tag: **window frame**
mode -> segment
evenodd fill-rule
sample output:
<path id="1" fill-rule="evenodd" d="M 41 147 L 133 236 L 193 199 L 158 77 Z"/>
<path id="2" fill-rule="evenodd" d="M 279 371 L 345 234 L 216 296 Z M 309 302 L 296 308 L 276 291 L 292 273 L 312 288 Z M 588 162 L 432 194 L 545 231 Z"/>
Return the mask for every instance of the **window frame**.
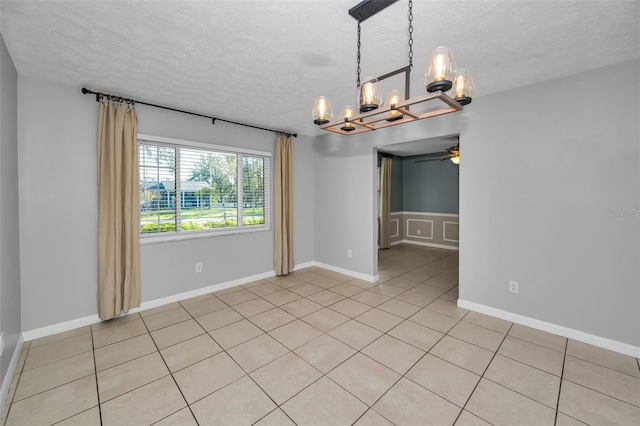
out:
<path id="1" fill-rule="evenodd" d="M 272 154 L 271 152 L 199 142 L 138 133 L 136 144 L 138 153 L 141 142 L 155 145 L 176 148 L 176 163 L 175 178 L 176 186 L 179 187 L 179 170 L 180 148 L 202 149 L 224 154 L 245 155 L 253 157 L 262 157 L 264 161 L 264 224 L 258 225 L 239 225 L 235 227 L 200 230 L 162 232 L 156 233 L 139 233 L 139 239 L 140 245 L 205 238 L 214 238 L 220 236 L 270 231 L 271 227 L 271 164 Z M 242 193 L 242 173 L 238 173 L 239 178 L 236 183 L 238 194 Z M 237 223 L 242 224 L 242 209 L 239 200 L 238 204 Z M 242 157 L 237 157 L 236 166 L 238 171 L 242 172 Z M 180 208 L 176 206 L 176 223 L 181 225 Z M 141 168 L 138 163 L 138 173 Z"/>

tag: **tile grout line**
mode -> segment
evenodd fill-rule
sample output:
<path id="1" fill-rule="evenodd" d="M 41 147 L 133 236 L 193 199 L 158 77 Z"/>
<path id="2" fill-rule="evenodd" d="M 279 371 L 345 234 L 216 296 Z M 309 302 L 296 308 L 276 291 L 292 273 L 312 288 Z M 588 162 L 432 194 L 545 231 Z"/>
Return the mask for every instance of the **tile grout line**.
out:
<path id="1" fill-rule="evenodd" d="M 555 415 L 554 420 L 554 425 L 558 424 L 557 423 L 559 409 L 559 405 L 562 389 L 562 383 L 564 379 L 564 370 L 566 362 L 567 356 L 567 351 L 569 339 L 566 339 L 565 344 L 562 368 L 561 371 L 559 387 L 558 391 L 558 395 L 556 403 Z"/>

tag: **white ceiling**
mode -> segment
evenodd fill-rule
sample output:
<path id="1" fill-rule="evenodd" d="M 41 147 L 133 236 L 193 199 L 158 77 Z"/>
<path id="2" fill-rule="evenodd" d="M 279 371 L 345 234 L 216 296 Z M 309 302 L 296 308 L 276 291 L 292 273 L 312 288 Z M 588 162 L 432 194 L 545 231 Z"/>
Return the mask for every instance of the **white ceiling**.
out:
<path id="1" fill-rule="evenodd" d="M 168 1 L 0 1 L 1 31 L 19 73 L 97 90 L 271 128 L 311 135 L 324 133 L 312 124 L 311 111 L 314 98 L 320 94 L 331 98 L 336 119 L 343 105 L 355 104 L 356 22 L 347 12 L 358 0 Z M 638 1 L 435 1 L 414 0 L 414 67 L 411 90 L 413 95 L 425 94 L 422 79 L 429 50 L 442 44 L 453 48 L 459 66 L 469 67 L 474 73 L 477 97 L 640 57 Z M 362 23 L 362 77 L 386 73 L 407 65 L 407 0 L 401 0 Z M 613 82 L 607 82 L 606 89 L 623 90 Z"/>

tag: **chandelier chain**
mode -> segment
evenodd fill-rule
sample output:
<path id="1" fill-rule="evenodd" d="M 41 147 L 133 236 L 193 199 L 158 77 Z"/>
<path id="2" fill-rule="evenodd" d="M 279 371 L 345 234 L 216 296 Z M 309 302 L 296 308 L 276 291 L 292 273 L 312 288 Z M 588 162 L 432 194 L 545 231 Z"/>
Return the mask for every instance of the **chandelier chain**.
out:
<path id="1" fill-rule="evenodd" d="M 361 66 L 360 68 L 361 56 L 360 50 L 361 48 L 361 25 L 360 21 L 358 21 L 357 32 L 357 83 L 356 87 L 359 88 L 360 86 L 360 82 Z"/>
<path id="2" fill-rule="evenodd" d="M 409 0 L 409 13 L 408 17 L 409 21 L 409 26 L 408 30 L 409 34 L 409 64 L 410 68 L 413 68 L 413 27 L 412 23 L 413 19 L 413 15 L 412 11 L 413 5 L 413 1 Z"/>

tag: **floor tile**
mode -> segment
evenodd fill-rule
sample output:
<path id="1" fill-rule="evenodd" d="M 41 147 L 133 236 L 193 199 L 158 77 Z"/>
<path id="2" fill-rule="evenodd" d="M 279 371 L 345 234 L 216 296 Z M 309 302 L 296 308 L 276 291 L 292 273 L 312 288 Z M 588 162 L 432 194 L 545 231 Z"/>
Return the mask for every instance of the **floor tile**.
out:
<path id="1" fill-rule="evenodd" d="M 347 282 L 351 285 L 353 285 L 366 290 L 379 284 L 379 283 L 367 281 L 359 279 L 354 279 Z"/>
<path id="2" fill-rule="evenodd" d="M 280 306 L 280 308 L 293 315 L 297 317 L 302 317 L 307 315 L 313 312 L 323 308 L 323 306 L 317 303 L 311 301 L 305 298 L 303 298 L 287 304 Z"/>
<path id="3" fill-rule="evenodd" d="M 388 331 L 403 321 L 403 318 L 397 316 L 384 311 L 377 308 L 373 308 L 353 319 L 370 326 L 384 333 Z"/>
<path id="4" fill-rule="evenodd" d="M 98 323 L 92 324 L 91 327 L 92 331 L 96 331 L 102 329 L 111 327 L 116 325 L 120 325 L 127 322 L 134 321 L 141 318 L 140 313 L 133 313 L 117 317 L 116 317 L 106 321 L 102 321 Z"/>
<path id="5" fill-rule="evenodd" d="M 279 405 L 283 403 L 322 376 L 321 373 L 295 354 L 290 352 L 250 374 L 251 378 Z"/>
<path id="6" fill-rule="evenodd" d="M 437 275 L 426 280 L 422 283 L 430 286 L 444 289 L 448 290 L 457 284 L 457 279 L 453 278 L 448 278 L 441 275 Z"/>
<path id="7" fill-rule="evenodd" d="M 95 373 L 95 366 L 92 352 L 86 352 L 81 354 L 77 355 L 25 371 L 20 375 L 20 379 L 14 397 L 14 401 L 18 401 L 61 385 L 68 383 Z"/>
<path id="8" fill-rule="evenodd" d="M 94 407 L 82 412 L 64 420 L 62 422 L 56 423 L 56 426 L 101 426 L 100 412 L 98 407 Z"/>
<path id="9" fill-rule="evenodd" d="M 301 320 L 297 320 L 270 331 L 269 334 L 285 346 L 291 350 L 293 350 L 301 346 L 311 340 L 323 334 L 321 331 Z"/>
<path id="10" fill-rule="evenodd" d="M 199 317 L 195 320 L 207 331 L 212 331 L 223 327 L 238 321 L 244 319 L 244 317 L 231 308 L 225 308 Z"/>
<path id="11" fill-rule="evenodd" d="M 288 290 L 281 290 L 281 291 L 273 293 L 263 296 L 264 299 L 276 306 L 280 306 L 291 302 L 301 298 L 301 296 L 295 293 Z"/>
<path id="12" fill-rule="evenodd" d="M 146 326 L 149 331 L 153 331 L 159 329 L 184 321 L 188 320 L 192 318 L 190 314 L 183 308 L 178 306 L 178 308 L 152 315 L 145 316 L 143 320 Z"/>
<path id="13" fill-rule="evenodd" d="M 357 301 L 372 307 L 375 307 L 391 299 L 390 297 L 381 294 L 373 291 L 367 290 L 350 297 Z"/>
<path id="14" fill-rule="evenodd" d="M 273 309 L 275 306 L 261 298 L 258 298 L 241 303 L 233 306 L 234 311 L 235 310 L 246 318 L 250 317 L 269 310 Z"/>
<path id="15" fill-rule="evenodd" d="M 320 279 L 324 277 L 325 276 L 315 271 L 310 271 L 304 270 L 302 271 L 294 271 L 291 275 L 297 279 L 305 283 L 308 283 L 312 281 Z"/>
<path id="16" fill-rule="evenodd" d="M 396 299 L 392 299 L 388 301 L 383 303 L 376 308 L 403 318 L 405 319 L 408 318 L 420 310 L 420 307 Z"/>
<path id="17" fill-rule="evenodd" d="M 446 290 L 425 284 L 419 284 L 411 289 L 411 291 L 426 295 L 430 297 L 436 298 L 440 297 L 448 291 Z"/>
<path id="18" fill-rule="evenodd" d="M 390 389 L 372 408 L 395 425 L 426 424 L 448 425 L 453 424 L 460 411 L 459 407 L 414 383 L 402 377 L 399 382 Z"/>
<path id="19" fill-rule="evenodd" d="M 375 292 L 391 298 L 392 298 L 408 290 L 402 288 L 396 287 L 386 283 L 383 283 L 369 289 L 369 291 Z M 389 283 L 393 281 L 392 279 Z"/>
<path id="20" fill-rule="evenodd" d="M 146 327 L 144 324 L 142 318 L 137 320 L 131 321 L 122 324 L 107 328 L 98 330 L 92 333 L 93 339 L 93 344 L 96 349 L 104 346 L 124 340 L 144 334 L 148 332 Z"/>
<path id="21" fill-rule="evenodd" d="M 249 373 L 282 356 L 289 352 L 289 350 L 267 334 L 262 335 L 243 343 L 228 350 L 228 354 L 243 368 L 245 372 Z"/>
<path id="22" fill-rule="evenodd" d="M 213 297 L 197 302 L 190 304 L 186 305 L 184 308 L 189 314 L 195 318 L 201 317 L 202 316 L 228 307 L 226 304 L 216 297 L 214 295 Z"/>
<path id="23" fill-rule="evenodd" d="M 288 401 L 280 408 L 298 425 L 345 425 L 352 424 L 366 411 L 368 407 L 352 395 L 330 380 L 325 377 L 317 381 Z"/>
<path id="24" fill-rule="evenodd" d="M 556 426 L 583 426 L 586 424 L 580 421 L 560 412 L 557 413 L 556 422 Z"/>
<path id="25" fill-rule="evenodd" d="M 373 409 L 369 409 L 364 415 L 359 418 L 353 426 L 394 426 L 394 425 L 375 411 Z"/>
<path id="26" fill-rule="evenodd" d="M 356 353 L 354 349 L 328 335 L 325 334 L 309 342 L 295 350 L 295 353 L 317 369 L 326 374 L 334 368 Z"/>
<path id="27" fill-rule="evenodd" d="M 319 287 L 307 282 L 308 283 L 301 284 L 297 286 L 291 288 L 288 290 L 294 293 L 304 297 L 308 296 L 312 294 L 325 290 L 321 287 Z"/>
<path id="28" fill-rule="evenodd" d="M 27 425 L 32 426 L 53 424 L 96 406 L 98 402 L 95 376 L 91 375 L 84 378 L 74 381 L 12 404 L 6 423 L 7 426 L 18 425 Z"/>
<path id="29" fill-rule="evenodd" d="M 331 291 L 337 293 L 346 297 L 350 297 L 365 290 L 360 287 L 347 282 L 331 288 Z"/>
<path id="30" fill-rule="evenodd" d="M 330 331 L 328 334 L 357 350 L 360 350 L 382 335 L 380 331 L 354 320 L 350 320 L 344 324 Z"/>
<path id="31" fill-rule="evenodd" d="M 453 328 L 458 321 L 456 318 L 449 317 L 424 308 L 409 318 L 409 320 L 417 323 L 426 327 L 431 328 L 442 333 L 446 333 Z"/>
<path id="32" fill-rule="evenodd" d="M 445 335 L 429 352 L 429 353 L 458 366 L 468 370 L 478 375 L 482 375 L 492 358 L 494 353 L 479 347 Z"/>
<path id="33" fill-rule="evenodd" d="M 321 287 L 325 289 L 329 289 L 338 285 L 342 283 L 341 281 L 328 277 L 321 277 L 321 278 L 311 281 L 311 283 L 317 286 Z"/>
<path id="34" fill-rule="evenodd" d="M 216 296 L 222 301 L 228 305 L 233 306 L 253 299 L 257 298 L 257 295 L 245 289 L 239 287 L 235 287 L 239 290 L 229 293 Z"/>
<path id="35" fill-rule="evenodd" d="M 463 319 L 464 322 L 468 322 L 478 326 L 493 330 L 503 334 L 507 334 L 513 323 L 497 318 L 475 312 L 469 312 Z"/>
<path id="36" fill-rule="evenodd" d="M 441 333 L 413 322 L 409 321 L 405 321 L 388 332 L 388 334 L 417 348 L 427 351 L 431 349 L 444 335 Z"/>
<path id="37" fill-rule="evenodd" d="M 635 377 L 569 356 L 565 359 L 563 378 L 564 379 L 634 405 L 640 408 L 640 378 Z"/>
<path id="38" fill-rule="evenodd" d="M 465 410 L 463 410 L 456 421 L 455 426 L 491 426 L 491 424 L 487 422 L 472 414 Z"/>
<path id="39" fill-rule="evenodd" d="M 95 362 L 97 371 L 101 371 L 134 359 L 157 351 L 155 344 L 149 334 L 144 334 L 139 336 L 99 348 L 95 350 Z"/>
<path id="40" fill-rule="evenodd" d="M 101 405 L 102 420 L 104 426 L 112 425 L 117 426 L 128 424 L 135 425 L 150 424 L 163 419 L 185 407 L 186 403 L 174 381 L 171 377 L 167 376 L 118 397 Z M 148 395 L 153 395 L 152 399 Z"/>
<path id="41" fill-rule="evenodd" d="M 492 381 L 530 398 L 536 401 L 555 409 L 557 404 L 560 382 L 560 378 L 551 374 L 499 355 L 496 355 L 485 373 L 484 377 Z"/>
<path id="42" fill-rule="evenodd" d="M 250 292 L 255 294 L 258 296 L 264 296 L 281 290 L 283 289 L 275 284 L 268 282 L 263 283 L 265 284 L 261 284 L 257 286 L 251 287 L 249 290 Z"/>
<path id="43" fill-rule="evenodd" d="M 322 305 L 326 307 L 339 301 L 344 299 L 346 297 L 328 290 L 324 290 L 306 297 L 309 298 L 308 299 Z"/>
<path id="44" fill-rule="evenodd" d="M 392 370 L 362 354 L 358 353 L 343 363 L 327 374 L 328 377 L 365 403 L 370 406 L 374 404 L 401 376 Z"/>
<path id="45" fill-rule="evenodd" d="M 179 302 L 174 302 L 168 304 L 145 310 L 140 312 L 140 316 L 144 318 L 144 317 L 167 311 L 174 309 L 175 309 L 181 306 Z"/>
<path id="46" fill-rule="evenodd" d="M 462 408 L 480 380 L 480 376 L 452 364 L 434 356 L 427 354 L 406 374 L 406 378 L 420 385 Z"/>
<path id="47" fill-rule="evenodd" d="M 68 357 L 92 350 L 91 334 L 84 334 L 37 347 L 30 348 L 26 357 L 24 367 L 25 371 L 53 362 L 61 360 Z"/>
<path id="48" fill-rule="evenodd" d="M 303 321 L 324 332 L 327 332 L 333 329 L 349 320 L 349 317 L 327 308 L 323 308 L 302 318 Z"/>
<path id="49" fill-rule="evenodd" d="M 541 369 L 557 376 L 561 376 L 563 366 L 564 358 L 563 354 L 516 338 L 510 337 L 508 334 L 497 353 L 510 358 L 524 363 L 533 367 Z"/>
<path id="50" fill-rule="evenodd" d="M 403 301 L 419 307 L 423 308 L 427 306 L 435 300 L 436 298 L 409 290 L 399 295 L 394 298 L 396 300 Z"/>
<path id="51" fill-rule="evenodd" d="M 556 351 L 559 352 L 564 353 L 565 351 L 567 339 L 561 336 L 555 335 L 518 324 L 514 324 L 509 331 L 509 336 L 515 337 Z"/>
<path id="52" fill-rule="evenodd" d="M 461 319 L 470 312 L 465 309 L 457 307 L 455 303 L 453 303 L 439 299 L 437 299 L 425 307 L 429 310 L 458 319 Z"/>
<path id="53" fill-rule="evenodd" d="M 218 390 L 244 376 L 245 374 L 241 368 L 237 365 L 229 355 L 223 352 L 192 365 L 175 373 L 173 376 L 188 403 L 190 404 Z"/>
<path id="54" fill-rule="evenodd" d="M 254 424 L 254 426 L 296 426 L 287 415 L 280 409 L 276 409 L 261 419 L 261 420 Z"/>
<path id="55" fill-rule="evenodd" d="M 299 285 L 305 282 L 291 275 L 286 276 L 277 276 L 266 278 L 267 281 L 274 283 L 284 288 L 289 288 L 294 286 Z"/>
<path id="56" fill-rule="evenodd" d="M 233 425 L 252 424 L 277 407 L 249 377 L 245 376 L 237 381 L 194 403 L 191 408 L 199 424 L 224 425 Z"/>
<path id="57" fill-rule="evenodd" d="M 195 303 L 203 301 L 215 297 L 212 293 L 207 293 L 202 295 L 187 299 L 179 301 L 180 305 L 185 306 Z"/>
<path id="58" fill-rule="evenodd" d="M 175 372 L 180 370 L 202 360 L 221 352 L 222 348 L 214 341 L 212 337 L 207 334 L 204 334 L 193 338 L 161 350 L 160 352 L 166 364 L 171 372 Z"/>
<path id="59" fill-rule="evenodd" d="M 351 318 L 355 317 L 373 308 L 372 307 L 358 301 L 348 298 L 331 305 L 329 308 Z"/>
<path id="60" fill-rule="evenodd" d="M 388 335 L 383 335 L 362 350 L 361 352 L 396 372 L 400 374 L 405 374 L 425 353 L 425 352 Z"/>
<path id="61" fill-rule="evenodd" d="M 405 291 L 410 289 L 418 285 L 420 283 L 414 282 L 416 281 L 406 279 L 401 276 L 400 277 L 396 277 L 382 284 L 392 286 Z"/>
<path id="62" fill-rule="evenodd" d="M 567 347 L 567 355 L 575 357 L 593 363 L 636 377 L 640 378 L 640 369 L 636 358 L 628 356 L 569 339 Z"/>
<path id="63" fill-rule="evenodd" d="M 473 393 L 465 408 L 469 412 L 492 424 L 518 425 L 553 425 L 555 421 L 555 410 L 488 380 L 482 379 Z"/>
<path id="64" fill-rule="evenodd" d="M 263 334 L 263 331 L 249 321 L 245 319 L 210 332 L 210 334 L 221 347 L 225 349 L 228 349 Z"/>
<path id="65" fill-rule="evenodd" d="M 494 331 L 465 322 L 462 321 L 457 324 L 449 331 L 448 335 L 473 344 L 494 352 L 498 349 L 505 337 L 505 335 Z"/>
<path id="66" fill-rule="evenodd" d="M 44 337 L 31 341 L 31 347 L 33 348 L 47 344 L 66 339 L 71 337 L 75 337 L 81 335 L 91 332 L 91 326 L 84 326 L 64 332 Z"/>
<path id="67" fill-rule="evenodd" d="M 205 330 L 194 320 L 188 320 L 162 329 L 151 332 L 151 335 L 156 344 L 159 349 L 163 349 L 170 346 L 192 338 L 205 333 Z"/>
<path id="68" fill-rule="evenodd" d="M 169 372 L 162 358 L 159 353 L 156 352 L 99 372 L 97 376 L 101 404 L 107 401 L 127 392 L 156 380 L 169 374 Z"/>
<path id="69" fill-rule="evenodd" d="M 183 408 L 158 422 L 153 424 L 156 426 L 198 426 L 198 425 L 191 412 L 189 408 Z"/>
<path id="70" fill-rule="evenodd" d="M 640 408 L 568 381 L 563 380 L 560 395 L 558 411 L 568 415 L 578 420 L 591 425 L 602 425 L 606 424 L 617 425 L 627 425 L 638 424 L 638 419 L 640 419 Z"/>
<path id="71" fill-rule="evenodd" d="M 275 308 L 270 310 L 269 310 L 248 318 L 249 320 L 260 328 L 265 331 L 270 331 L 295 320 L 297 318 L 285 311 L 279 308 Z"/>

